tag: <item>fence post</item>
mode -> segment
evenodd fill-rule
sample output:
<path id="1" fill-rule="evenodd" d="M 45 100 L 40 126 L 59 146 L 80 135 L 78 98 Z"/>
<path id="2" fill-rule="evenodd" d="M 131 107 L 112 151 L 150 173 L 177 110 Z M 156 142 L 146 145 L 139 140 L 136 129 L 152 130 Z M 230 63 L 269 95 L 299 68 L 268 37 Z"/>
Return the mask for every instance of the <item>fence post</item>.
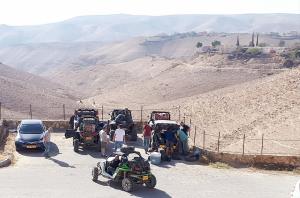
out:
<path id="1" fill-rule="evenodd" d="M 185 121 L 186 117 L 185 112 L 183 117 L 184 121 L 183 121 L 185 125 Z"/>
<path id="2" fill-rule="evenodd" d="M 263 154 L 264 140 L 264 134 L 262 134 L 262 138 L 261 147 L 261 156 Z"/>
<path id="3" fill-rule="evenodd" d="M 217 151 L 219 154 L 220 146 L 220 131 L 218 135 L 218 140 Z"/>
<path id="4" fill-rule="evenodd" d="M 205 131 L 204 129 L 203 136 L 203 151 L 205 148 Z"/>
<path id="5" fill-rule="evenodd" d="M 2 117 L 2 105 L 1 107 L 2 103 L 0 101 L 0 121 Z"/>
<path id="6" fill-rule="evenodd" d="M 190 137 L 190 132 L 192 128 L 192 122 L 190 117 L 190 124 L 189 135 Z"/>
<path id="7" fill-rule="evenodd" d="M 63 104 L 63 119 L 66 120 L 66 115 L 65 108 L 65 104 Z"/>
<path id="8" fill-rule="evenodd" d="M 194 146 L 195 148 L 196 135 L 196 126 L 193 128 L 195 129 L 194 132 Z"/>
<path id="9" fill-rule="evenodd" d="M 141 125 L 143 122 L 143 106 L 141 106 Z"/>
<path id="10" fill-rule="evenodd" d="M 243 136 L 243 148 L 242 155 L 244 155 L 245 147 L 245 133 Z"/>
<path id="11" fill-rule="evenodd" d="M 29 110 L 30 119 L 32 119 L 32 105 L 30 103 L 30 112 Z"/>
<path id="12" fill-rule="evenodd" d="M 180 105 L 178 108 L 179 118 L 179 123 L 181 120 L 181 114 L 180 107 L 181 109 Z"/>
<path id="13" fill-rule="evenodd" d="M 101 118 L 103 122 L 104 116 L 104 109 L 102 104 L 101 109 Z"/>

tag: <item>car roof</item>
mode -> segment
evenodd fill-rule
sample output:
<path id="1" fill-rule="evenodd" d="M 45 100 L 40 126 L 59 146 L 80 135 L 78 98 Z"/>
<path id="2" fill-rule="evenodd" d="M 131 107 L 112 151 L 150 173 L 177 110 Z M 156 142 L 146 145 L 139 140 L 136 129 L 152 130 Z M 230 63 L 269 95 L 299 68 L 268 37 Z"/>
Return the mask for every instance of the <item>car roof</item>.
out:
<path id="1" fill-rule="evenodd" d="M 23 120 L 22 119 L 21 124 L 42 124 L 42 121 L 40 120 L 33 120 L 35 119 L 31 120 L 32 119 L 29 120 L 28 118 L 27 120 Z"/>
<path id="2" fill-rule="evenodd" d="M 176 121 L 168 120 L 155 120 L 154 123 L 157 124 L 177 124 L 177 122 Z"/>

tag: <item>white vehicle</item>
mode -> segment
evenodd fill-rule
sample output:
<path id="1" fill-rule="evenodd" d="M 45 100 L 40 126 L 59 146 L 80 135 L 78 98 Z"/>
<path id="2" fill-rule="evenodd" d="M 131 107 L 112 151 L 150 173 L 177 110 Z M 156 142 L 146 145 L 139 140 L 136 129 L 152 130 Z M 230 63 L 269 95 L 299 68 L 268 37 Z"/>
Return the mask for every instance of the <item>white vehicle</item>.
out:
<path id="1" fill-rule="evenodd" d="M 296 184 L 294 190 L 291 194 L 291 198 L 300 198 L 300 179 Z"/>

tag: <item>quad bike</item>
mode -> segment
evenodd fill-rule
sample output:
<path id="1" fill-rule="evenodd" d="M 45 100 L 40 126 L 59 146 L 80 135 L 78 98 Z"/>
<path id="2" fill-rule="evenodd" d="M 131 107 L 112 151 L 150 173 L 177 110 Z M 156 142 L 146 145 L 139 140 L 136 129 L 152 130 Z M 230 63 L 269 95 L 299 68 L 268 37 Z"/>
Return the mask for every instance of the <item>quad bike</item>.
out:
<path id="1" fill-rule="evenodd" d="M 96 167 L 93 168 L 92 173 L 92 180 L 97 182 L 99 174 L 105 178 L 109 179 L 113 181 L 121 182 L 123 191 L 129 192 L 133 190 L 136 185 L 141 185 L 145 184 L 149 188 L 154 188 L 156 184 L 156 177 L 152 174 L 150 170 L 150 166 L 149 162 L 142 157 L 139 152 L 133 151 L 128 152 L 121 150 L 124 152 L 117 152 L 108 157 L 105 161 L 98 162 Z M 117 162 L 118 166 L 115 168 L 111 166 Z"/>

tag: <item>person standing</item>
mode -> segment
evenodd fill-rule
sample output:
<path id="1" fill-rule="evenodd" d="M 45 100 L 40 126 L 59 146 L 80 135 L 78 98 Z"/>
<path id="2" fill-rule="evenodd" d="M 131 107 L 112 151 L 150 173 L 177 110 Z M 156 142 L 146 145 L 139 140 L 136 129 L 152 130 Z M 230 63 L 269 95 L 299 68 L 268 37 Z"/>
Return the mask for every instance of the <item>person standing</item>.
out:
<path id="1" fill-rule="evenodd" d="M 117 151 L 117 149 L 122 147 L 125 142 L 126 144 L 125 139 L 125 130 L 121 128 L 121 125 L 118 125 L 118 127 L 115 132 L 114 134 L 114 138 L 113 138 L 115 146 L 115 151 Z"/>
<path id="2" fill-rule="evenodd" d="M 146 121 L 144 124 L 143 134 L 144 142 L 144 149 L 146 154 L 148 154 L 148 150 L 150 145 L 151 135 L 152 129 Z"/>
<path id="3" fill-rule="evenodd" d="M 164 133 L 164 135 L 166 142 L 166 153 L 169 158 L 170 159 L 171 159 L 173 152 L 173 148 L 174 144 L 176 141 L 175 133 L 174 132 L 172 128 L 173 127 L 169 127 Z"/>
<path id="4" fill-rule="evenodd" d="M 44 132 L 43 136 L 43 140 L 44 148 L 45 148 L 44 153 L 43 152 L 44 157 L 48 158 L 49 157 L 50 149 L 50 140 L 51 134 L 53 131 L 52 127 L 48 127 L 50 128 Z"/>
<path id="5" fill-rule="evenodd" d="M 181 153 L 184 155 L 186 155 L 188 152 L 188 135 L 181 129 L 180 128 L 177 132 L 177 135 L 179 139 Z"/>
<path id="6" fill-rule="evenodd" d="M 101 153 L 102 157 L 106 157 L 107 156 L 106 153 L 107 147 L 109 140 L 107 136 L 107 132 L 108 128 L 106 125 L 99 133 L 99 135 L 101 143 Z"/>

